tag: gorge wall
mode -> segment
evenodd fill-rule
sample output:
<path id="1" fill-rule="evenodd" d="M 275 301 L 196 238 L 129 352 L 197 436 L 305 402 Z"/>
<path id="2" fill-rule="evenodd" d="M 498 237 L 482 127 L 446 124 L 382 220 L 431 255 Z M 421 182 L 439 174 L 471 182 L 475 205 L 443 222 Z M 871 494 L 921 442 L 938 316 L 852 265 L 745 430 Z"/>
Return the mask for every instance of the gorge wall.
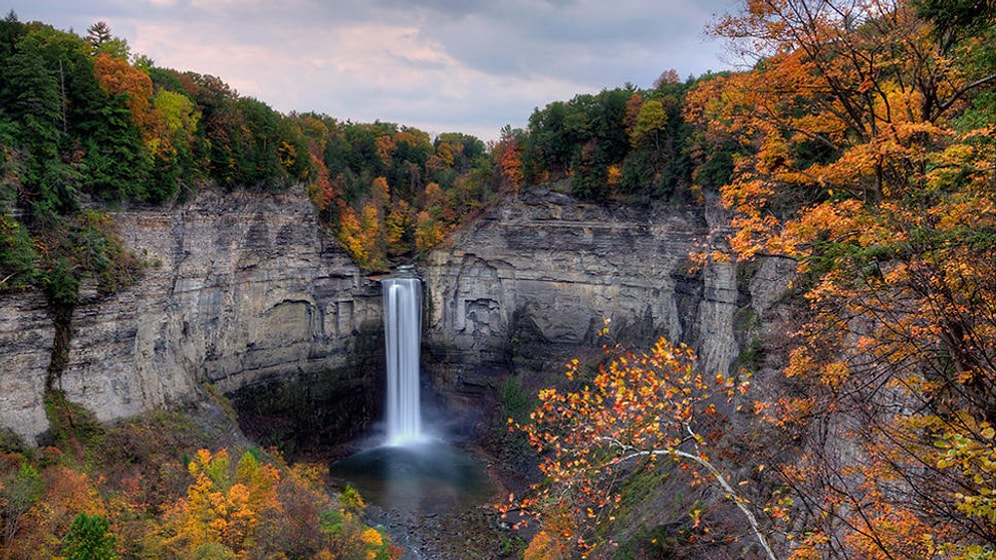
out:
<path id="1" fill-rule="evenodd" d="M 99 297 L 93 286 L 82 289 L 81 300 L 73 312 L 68 364 L 51 385 L 104 420 L 126 417 L 144 411 L 195 401 L 203 396 L 202 382 L 238 399 L 242 390 L 264 393 L 274 407 L 279 407 L 285 380 L 294 379 L 333 388 L 312 397 L 323 410 L 312 414 L 315 425 L 335 424 L 335 417 L 352 418 L 360 431 L 381 403 L 361 396 L 373 394 L 377 376 L 357 373 L 359 366 L 377 367 L 381 344 L 380 285 L 365 278 L 351 260 L 319 226 L 313 207 L 301 188 L 284 194 L 204 191 L 194 201 L 175 209 L 128 209 L 114 214 L 125 241 L 148 265 L 140 282 L 110 297 Z M 0 424 L 33 443 L 49 429 L 42 400 L 56 331 L 42 293 L 0 295 Z"/>
<path id="2" fill-rule="evenodd" d="M 581 203 L 568 195 L 545 189 L 526 192 L 485 214 L 472 228 L 455 236 L 449 248 L 433 252 L 423 270 L 430 286 L 430 312 L 425 345 L 442 364 L 456 364 L 448 384 L 485 384 L 486 379 L 474 379 L 507 361 L 513 342 L 511 332 L 523 331 L 547 344 L 566 346 L 601 344 L 595 335 L 608 318 L 613 336 L 641 344 L 664 335 L 673 342 L 685 342 L 696 349 L 707 368 L 726 370 L 739 352 L 733 329 L 736 310 L 748 303 L 738 289 L 735 266 L 731 263 L 716 263 L 694 270 L 689 255 L 702 249 L 712 228 L 720 226 L 725 218 L 717 211 L 703 212 L 702 207 L 603 205 Z"/>
<path id="3" fill-rule="evenodd" d="M 203 398 L 205 382 L 231 397 L 252 434 L 264 438 L 294 432 L 296 438 L 322 443 L 342 441 L 363 432 L 380 415 L 384 365 L 379 282 L 365 277 L 322 229 L 303 190 L 279 194 L 206 192 L 177 209 L 127 209 L 115 215 L 127 244 L 149 264 L 142 281 L 110 297 L 100 297 L 93 288 L 85 291 L 72 316 L 68 364 L 51 385 L 105 421 Z M 790 267 L 768 260 L 747 279 L 730 263 L 716 263 L 691 272 L 688 256 L 726 222 L 722 212 L 695 207 L 592 205 L 551 190 L 537 189 L 503 201 L 426 258 L 418 270 L 425 281 L 424 383 L 462 410 L 473 409 L 475 400 L 495 387 L 524 336 L 532 347 L 572 348 L 595 343 L 604 318 L 609 318 L 614 336 L 642 343 L 663 335 L 696 348 L 705 367 L 719 371 L 730 366 L 745 341 L 744 315 L 763 313 L 786 287 Z M 33 443 L 43 441 L 48 425 L 42 400 L 55 337 L 53 321 L 42 294 L 0 295 L 0 424 Z"/>
<path id="4" fill-rule="evenodd" d="M 566 357 L 586 355 L 606 342 L 596 335 L 608 318 L 611 338 L 635 349 L 646 348 L 660 337 L 694 348 L 704 371 L 725 371 L 740 366 L 760 367 L 761 363 L 740 362 L 741 351 L 779 325 L 776 315 L 786 312 L 780 303 L 796 270 L 792 260 L 769 258 L 739 267 L 733 262 L 712 262 L 696 268 L 689 256 L 716 247 L 729 231 L 729 217 L 716 202 L 686 206 L 657 203 L 651 205 L 589 204 L 552 189 L 531 189 L 485 213 L 446 247 L 434 251 L 420 269 L 428 284 L 428 307 L 423 346 L 423 367 L 429 371 L 438 391 L 449 397 L 451 407 L 468 415 L 463 424 L 479 415 L 479 397 L 499 392 L 500 375 L 508 373 L 510 362 L 527 363 L 530 370 L 562 373 Z"/>

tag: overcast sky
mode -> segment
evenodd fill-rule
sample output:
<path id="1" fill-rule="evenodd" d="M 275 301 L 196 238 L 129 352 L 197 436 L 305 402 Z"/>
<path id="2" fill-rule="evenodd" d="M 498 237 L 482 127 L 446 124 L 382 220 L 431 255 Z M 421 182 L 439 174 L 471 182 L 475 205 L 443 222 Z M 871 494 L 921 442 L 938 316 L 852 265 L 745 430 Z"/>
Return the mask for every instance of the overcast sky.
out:
<path id="1" fill-rule="evenodd" d="M 388 121 L 420 128 L 433 135 L 450 131 L 470 133 L 485 140 L 495 139 L 504 124 L 524 128 L 533 109 L 547 103 L 630 83 L 647 89 L 663 71 L 674 67 L 682 78 L 730 68 L 721 55 L 723 43 L 706 35 L 704 28 L 716 14 L 732 9 L 736 0 L 86 0 L 0 0 L 3 15 L 13 9 L 21 21 L 40 21 L 83 35 L 94 21 L 107 21 L 114 35 L 127 40 L 133 52 L 148 55 L 159 66 L 219 76 L 242 95 L 255 97 L 280 111 L 315 111 L 356 122 Z"/>

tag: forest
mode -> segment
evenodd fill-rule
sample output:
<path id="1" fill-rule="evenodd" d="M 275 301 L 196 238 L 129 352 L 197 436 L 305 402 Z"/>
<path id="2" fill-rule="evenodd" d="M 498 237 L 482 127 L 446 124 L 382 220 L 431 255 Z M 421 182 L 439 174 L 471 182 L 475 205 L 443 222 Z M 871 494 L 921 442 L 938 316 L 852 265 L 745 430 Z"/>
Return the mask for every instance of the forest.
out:
<path id="1" fill-rule="evenodd" d="M 691 350 L 662 341 L 646 351 L 606 345 L 607 355 L 592 363 L 572 362 L 563 381 L 538 393 L 532 413 L 508 420 L 511 433 L 535 447 L 545 481 L 500 507 L 507 515 L 527 513 L 540 528 L 522 552 L 526 558 L 608 557 L 615 549 L 637 557 L 705 557 L 726 554 L 773 558 L 996 558 L 996 43 L 996 6 L 988 0 L 741 0 L 738 10 L 717 18 L 710 30 L 751 64 L 741 70 L 686 78 L 665 70 L 650 90 L 627 85 L 537 107 L 524 130 L 506 127 L 492 144 L 458 132 L 436 136 L 392 122 L 354 123 L 315 113 L 280 114 L 261 101 L 241 96 L 217 77 L 158 67 L 97 21 L 83 37 L 8 14 L 0 26 L 0 292 L 43 289 L 55 309 L 73 306 L 82 280 L 92 277 L 107 294 L 138 280 L 145 265 L 118 238 L 108 207 L 181 204 L 206 188 L 265 190 L 305 187 L 328 229 L 363 270 L 375 272 L 416 260 L 500 199 L 541 184 L 595 203 L 708 205 L 720 201 L 732 215 L 729 239 L 695 257 L 698 262 L 733 261 L 744 272 L 765 258 L 791 259 L 798 272 L 784 303 L 794 310 L 753 343 L 738 372 L 700 372 Z M 34 450 L 6 435 L 0 445 L 0 557 L 132 558 L 393 557 L 401 553 L 361 520 L 362 498 L 323 494 L 318 467 L 294 465 L 236 441 L 225 450 L 192 434 L 182 418 L 164 414 L 105 429 L 51 392 L 52 445 Z M 689 488 L 716 488 L 721 499 L 692 505 L 685 524 L 636 536 L 635 548 L 617 547 L 632 490 L 675 471 Z M 163 436 L 190 452 L 181 459 L 159 456 Z M 292 527 L 293 543 L 280 541 L 277 527 Z"/>

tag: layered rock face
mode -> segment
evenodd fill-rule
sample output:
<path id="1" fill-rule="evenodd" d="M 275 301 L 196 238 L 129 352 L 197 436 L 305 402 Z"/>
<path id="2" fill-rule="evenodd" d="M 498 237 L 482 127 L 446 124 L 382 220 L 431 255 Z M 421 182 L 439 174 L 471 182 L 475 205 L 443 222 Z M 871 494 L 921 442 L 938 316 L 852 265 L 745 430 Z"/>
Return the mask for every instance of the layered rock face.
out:
<path id="1" fill-rule="evenodd" d="M 48 427 L 42 398 L 45 390 L 46 373 L 51 357 L 55 336 L 55 327 L 43 293 L 30 292 L 23 294 L 0 296 L 0 427 L 9 429 L 31 441 Z"/>
<path id="2" fill-rule="evenodd" d="M 106 421 L 202 398 L 205 382 L 232 398 L 249 431 L 271 445 L 291 437 L 298 443 L 334 444 L 360 434 L 381 415 L 384 359 L 380 284 L 365 277 L 320 226 L 305 194 L 299 189 L 280 194 L 202 192 L 193 202 L 176 209 L 128 209 L 115 216 L 126 242 L 149 265 L 141 282 L 107 298 L 85 289 L 71 319 L 68 364 L 49 373 L 57 332 L 42 293 L 0 295 L 0 427 L 11 429 L 32 444 L 49 429 L 42 400 L 47 382 Z M 512 356 L 558 348 L 568 352 L 601 342 L 596 334 L 609 318 L 613 337 L 642 345 L 662 336 L 693 346 L 707 370 L 725 370 L 734 362 L 744 341 L 744 313 L 763 315 L 784 290 L 791 275 L 791 263 L 764 262 L 751 278 L 739 278 L 733 263 L 715 263 L 692 271 L 690 258 L 726 220 L 720 211 L 693 207 L 592 205 L 551 190 L 531 190 L 490 210 L 418 267 L 426 287 L 422 379 L 447 398 L 448 414 L 473 413 L 510 367 Z"/>
<path id="3" fill-rule="evenodd" d="M 114 216 L 127 243 L 148 265 L 144 278 L 135 285 L 105 299 L 85 290 L 73 314 L 68 364 L 51 384 L 104 421 L 197 399 L 202 381 L 211 383 L 220 391 L 238 398 L 239 392 L 292 378 L 314 384 L 335 379 L 334 394 L 324 394 L 317 385 L 310 396 L 314 403 L 343 400 L 350 406 L 334 408 L 344 421 L 362 425 L 377 413 L 378 400 L 367 397 L 375 392 L 376 375 L 356 375 L 357 367 L 378 363 L 381 317 L 379 284 L 366 280 L 354 264 L 319 227 L 314 209 L 300 189 L 282 195 L 204 191 L 195 201 L 175 210 L 131 209 Z M 0 300 L 0 379 L 0 423 L 32 442 L 48 428 L 41 402 L 55 331 L 41 294 L 15 294 Z M 255 407 L 260 414 L 280 414 L 281 392 L 263 390 L 260 397 L 272 397 L 275 407 Z M 319 425 L 329 420 L 321 410 L 311 414 Z"/>
<path id="4" fill-rule="evenodd" d="M 694 271 L 688 255 L 704 250 L 711 231 L 725 223 L 725 217 L 717 210 L 655 206 L 596 205 L 584 203 L 552 190 L 536 190 L 524 193 L 484 215 L 472 228 L 456 236 L 448 248 L 433 252 L 424 270 L 431 299 L 425 346 L 439 363 L 433 372 L 441 389 L 457 391 L 488 384 L 491 372 L 507 363 L 515 346 L 526 342 L 517 337 L 533 337 L 543 344 L 569 347 L 600 343 L 596 335 L 608 318 L 613 336 L 635 343 L 647 343 L 661 336 L 693 346 L 708 370 L 726 371 L 739 353 L 734 326 L 736 313 L 752 299 L 748 290 L 738 290 L 736 267 L 730 263 L 714 263 Z"/>

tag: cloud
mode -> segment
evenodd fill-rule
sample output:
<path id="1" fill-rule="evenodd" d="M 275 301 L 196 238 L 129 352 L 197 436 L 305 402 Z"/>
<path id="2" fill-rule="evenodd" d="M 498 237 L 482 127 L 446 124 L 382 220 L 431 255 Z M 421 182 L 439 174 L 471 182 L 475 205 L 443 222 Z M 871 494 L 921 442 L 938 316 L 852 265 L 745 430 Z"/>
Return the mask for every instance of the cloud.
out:
<path id="1" fill-rule="evenodd" d="M 11 6 L 22 20 L 40 20 L 81 34 L 93 22 L 104 19 L 116 35 L 126 38 L 134 51 L 148 55 L 159 65 L 217 75 L 242 94 L 254 96 L 282 111 L 319 111 L 341 119 L 359 121 L 386 120 L 419 127 L 431 132 L 462 131 L 493 140 L 503 125 L 524 126 L 533 109 L 554 101 L 629 83 L 648 88 L 662 71 L 673 67 L 683 76 L 724 68 L 717 55 L 719 44 L 704 41 L 703 29 L 713 12 L 725 11 L 732 0 L 491 0 L 287 0 L 279 3 L 271 0 L 14 0 Z"/>

